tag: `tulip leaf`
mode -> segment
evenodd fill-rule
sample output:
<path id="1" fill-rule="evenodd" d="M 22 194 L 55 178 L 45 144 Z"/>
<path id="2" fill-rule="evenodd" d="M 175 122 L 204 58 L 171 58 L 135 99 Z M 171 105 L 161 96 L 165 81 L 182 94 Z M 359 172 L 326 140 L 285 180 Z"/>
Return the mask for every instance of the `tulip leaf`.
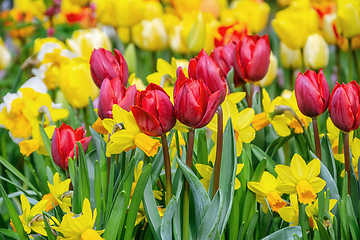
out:
<path id="1" fill-rule="evenodd" d="M 337 181 L 337 175 L 335 162 L 334 157 L 329 138 L 327 134 L 326 134 L 321 138 L 320 145 L 321 143 L 321 147 L 322 161 L 324 165 L 325 165 L 332 176 L 334 179 L 336 183 Z"/>
<path id="2" fill-rule="evenodd" d="M 123 224 L 125 219 L 127 208 L 125 192 L 121 191 L 114 201 L 114 206 L 110 214 L 108 224 L 106 225 L 106 229 L 102 237 L 105 239 L 114 240 L 116 239 L 118 233 L 119 232 L 115 230 L 120 230 L 120 232 L 123 228 Z"/>
<path id="3" fill-rule="evenodd" d="M 182 238 L 182 232 L 181 223 L 181 215 L 180 211 L 181 207 L 180 204 L 177 204 L 174 215 L 173 220 L 173 236 L 175 240 L 181 240 Z"/>
<path id="4" fill-rule="evenodd" d="M 340 226 L 342 231 L 341 232 L 343 236 L 341 237 L 344 239 L 350 239 L 349 232 L 349 223 L 347 213 L 346 202 L 345 197 L 343 201 L 342 199 L 339 205 L 340 213 Z"/>
<path id="5" fill-rule="evenodd" d="M 28 238 L 27 234 L 26 233 L 23 228 L 22 222 L 21 222 L 18 214 L 10 199 L 4 189 L 1 183 L 0 185 L 0 193 L 2 196 L 10 217 L 15 228 L 18 236 L 20 239 L 21 240 L 27 240 Z"/>
<path id="6" fill-rule="evenodd" d="M 162 222 L 153 193 L 151 181 L 149 180 L 146 185 L 144 192 L 143 201 L 144 208 L 149 224 L 150 227 L 152 231 L 153 235 L 156 239 L 160 239 L 159 237 L 161 234 Z M 170 238 L 162 238 L 165 239 L 172 239 Z M 172 199 L 169 204 L 171 203 L 173 199 Z M 176 203 L 175 206 L 176 208 Z M 167 212 L 167 207 L 166 210 Z"/>
<path id="7" fill-rule="evenodd" d="M 269 155 L 265 153 L 262 149 L 255 145 L 251 145 L 251 149 L 253 153 L 257 158 L 260 161 L 265 158 L 267 160 L 266 163 L 266 168 L 270 173 L 276 177 L 277 177 L 277 174 L 275 170 L 275 167 L 277 164 Z"/>
<path id="8" fill-rule="evenodd" d="M 269 147 L 267 148 L 266 153 L 267 154 L 272 157 L 274 157 L 274 154 L 287 142 L 293 137 L 294 137 L 295 133 L 292 131 L 290 135 L 285 137 L 279 137 L 271 143 Z"/>
<path id="9" fill-rule="evenodd" d="M 177 157 L 177 160 L 179 167 L 183 173 L 190 186 L 191 189 L 194 196 L 195 212 L 196 227 L 197 229 L 203 219 L 210 205 L 210 199 L 207 192 L 200 181 L 196 176 L 191 169 L 180 160 Z"/>
<path id="10" fill-rule="evenodd" d="M 281 239 L 284 240 L 293 240 L 294 238 L 294 234 L 295 234 L 301 237 L 302 235 L 301 227 L 299 226 L 289 226 L 291 227 L 286 227 L 275 232 L 262 239 L 263 240 Z"/>
<path id="11" fill-rule="evenodd" d="M 101 217 L 104 210 L 102 209 L 101 196 L 101 184 L 102 180 L 101 177 L 101 173 L 100 166 L 98 161 L 95 161 L 94 176 L 94 183 L 95 201 L 95 205 L 98 213 L 96 219 L 96 229 L 99 229 Z"/>
<path id="12" fill-rule="evenodd" d="M 44 129 L 42 125 L 40 124 L 39 123 L 39 128 L 41 136 L 48 154 L 51 160 L 50 162 L 50 166 L 49 166 L 54 174 L 57 172 L 60 173 L 62 172 L 60 168 L 55 164 L 52 156 L 51 147 L 51 142 Z"/>
<path id="13" fill-rule="evenodd" d="M 126 222 L 126 227 L 124 239 L 128 240 L 132 239 L 133 235 L 134 226 L 137 214 L 144 192 L 147 182 L 151 174 L 151 164 L 148 164 L 143 170 L 136 185 L 132 198 L 132 200 L 129 209 Z"/>
<path id="14" fill-rule="evenodd" d="M 80 142 L 76 142 L 79 156 L 78 154 L 77 159 L 78 157 L 79 171 L 80 176 L 79 180 L 81 192 L 81 204 L 85 198 L 89 200 L 90 203 L 91 201 L 90 191 L 89 172 L 88 174 L 87 160 L 86 162 L 84 151 Z"/>
<path id="15" fill-rule="evenodd" d="M 75 166 L 74 161 L 72 158 L 69 158 L 68 161 L 68 165 L 69 173 L 73 187 L 72 207 L 72 211 L 75 213 L 80 213 L 81 211 L 81 196 L 80 191 L 81 191 L 78 181 L 79 183 L 79 180 L 76 174 L 78 172 L 78 168 L 79 167 Z"/>
<path id="16" fill-rule="evenodd" d="M 352 203 L 352 201 L 350 195 L 347 195 L 346 202 L 346 213 L 347 215 L 350 228 L 351 236 L 352 234 L 353 239 L 357 239 L 360 235 L 360 230 L 357 219 L 355 215 L 354 210 Z"/>
<path id="17" fill-rule="evenodd" d="M 161 220 L 160 234 L 162 239 L 172 239 L 172 224 L 173 226 L 172 220 L 174 216 L 176 208 L 177 208 L 178 202 L 175 196 L 173 196 L 170 201 L 166 207 L 165 211 Z M 145 194 L 144 197 L 145 199 Z"/>
<path id="18" fill-rule="evenodd" d="M 21 180 L 34 191 L 39 198 L 43 197 L 42 196 L 41 194 L 29 180 L 20 172 L 9 162 L 1 156 L 0 157 L 0 163 L 7 169 L 15 176 L 19 179 Z"/>
<path id="19" fill-rule="evenodd" d="M 94 109 L 93 104 L 93 102 L 90 96 L 89 97 L 88 111 L 89 115 L 90 123 L 89 123 L 90 125 L 94 124 L 97 119 Z"/>
<path id="20" fill-rule="evenodd" d="M 198 132 L 197 139 L 197 163 L 207 165 L 208 163 L 208 151 L 206 139 L 206 129 L 200 129 L 196 132 Z"/>

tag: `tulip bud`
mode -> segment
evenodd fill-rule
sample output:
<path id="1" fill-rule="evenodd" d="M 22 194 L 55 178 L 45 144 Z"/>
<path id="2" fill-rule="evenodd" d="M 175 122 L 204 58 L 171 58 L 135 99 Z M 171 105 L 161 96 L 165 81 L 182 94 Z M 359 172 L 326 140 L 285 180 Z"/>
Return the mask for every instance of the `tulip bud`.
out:
<path id="1" fill-rule="evenodd" d="M 63 123 L 59 128 L 56 128 L 52 137 L 51 150 L 52 156 L 54 160 L 55 164 L 56 164 L 63 169 L 68 170 L 68 159 L 74 157 L 74 148 L 75 146 L 77 151 L 76 155 L 79 156 L 78 149 L 75 142 L 80 142 L 85 153 L 87 149 L 91 139 L 91 137 L 85 137 L 87 132 L 83 130 L 83 127 L 80 127 L 75 130 L 73 130 L 70 126 Z"/>
<path id="2" fill-rule="evenodd" d="M 195 59 L 191 59 L 189 63 L 189 70 L 188 68 L 189 77 L 193 79 L 202 79 L 207 86 L 211 93 L 221 90 L 221 102 L 223 102 L 225 98 L 227 89 L 226 85 L 226 81 L 224 76 L 221 70 L 213 59 L 209 57 L 205 51 L 201 49 L 201 51 Z"/>
<path id="3" fill-rule="evenodd" d="M 200 128 L 206 126 L 211 120 L 214 116 L 217 109 L 221 103 L 221 99 L 222 91 L 221 89 L 213 93 L 209 89 L 202 79 L 194 80 L 196 79 L 188 78 L 186 77 L 180 66 L 177 71 L 177 80 L 174 87 L 174 98 L 175 114 L 177 119 L 182 123 L 190 127 L 195 128 Z"/>
<path id="4" fill-rule="evenodd" d="M 236 51 L 234 63 L 236 72 L 239 76 L 246 81 L 258 81 L 262 79 L 267 73 L 270 62 L 270 55 L 271 51 L 270 46 L 268 35 L 265 35 L 261 37 L 257 35 L 253 36 L 248 36 L 243 37 L 242 41 L 237 42 L 236 47 Z"/>
<path id="5" fill-rule="evenodd" d="M 311 35 L 310 35 L 307 40 L 304 49 L 304 63 L 306 67 L 313 69 L 319 69 L 327 66 L 329 59 L 329 47 L 328 45 L 322 36 L 316 33 Z"/>
<path id="6" fill-rule="evenodd" d="M 314 118 L 320 115 L 325 112 L 328 106 L 329 102 L 330 95 L 329 90 L 329 86 L 321 68 L 318 74 L 314 71 L 308 70 L 303 74 L 299 73 L 296 79 L 295 86 L 295 94 L 299 109 L 303 114 L 309 117 Z"/>
<path id="7" fill-rule="evenodd" d="M 134 101 L 136 92 L 136 88 L 135 85 L 131 85 L 127 90 L 119 78 L 115 78 L 111 80 L 105 78 L 100 88 L 98 107 L 98 114 L 101 119 L 108 118 L 113 118 L 112 111 L 113 105 L 116 104 L 127 111 L 130 111 L 130 106 L 134 105 Z"/>
<path id="8" fill-rule="evenodd" d="M 128 81 L 129 73 L 127 64 L 124 58 L 120 52 L 116 49 L 114 49 L 115 56 L 109 51 L 100 47 L 99 49 L 94 49 L 91 55 L 90 61 L 90 65 L 91 75 L 96 86 L 100 88 L 102 81 L 106 78 L 112 79 L 115 78 L 119 78 L 124 86 L 126 86 Z"/>
<path id="9" fill-rule="evenodd" d="M 301 50 L 299 49 L 290 49 L 284 42 L 280 42 L 280 58 L 282 66 L 286 68 L 291 68 L 293 69 L 300 68 L 302 64 L 302 57 Z"/>
<path id="10" fill-rule="evenodd" d="M 341 130 L 345 132 L 349 132 L 357 129 L 360 125 L 360 87 L 355 81 L 351 81 L 350 83 L 341 85 L 337 82 L 331 94 L 329 104 L 329 111 L 330 117 L 335 126 Z"/>
<path id="11" fill-rule="evenodd" d="M 151 82 L 144 91 L 137 91 L 135 99 L 135 105 L 131 107 L 131 111 L 141 131 L 148 135 L 156 137 L 163 135 L 174 127 L 176 122 L 175 111 L 173 104 L 171 103 L 169 95 L 159 86 Z"/>

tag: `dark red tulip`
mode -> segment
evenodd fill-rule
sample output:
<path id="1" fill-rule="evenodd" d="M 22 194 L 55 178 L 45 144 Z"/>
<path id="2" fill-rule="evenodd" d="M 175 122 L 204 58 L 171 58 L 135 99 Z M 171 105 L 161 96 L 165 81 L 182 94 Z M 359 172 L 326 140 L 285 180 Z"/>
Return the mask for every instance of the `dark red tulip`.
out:
<path id="1" fill-rule="evenodd" d="M 99 117 L 102 119 L 107 118 L 111 118 L 113 117 L 112 113 L 113 105 L 116 104 L 127 111 L 130 111 L 130 106 L 134 105 L 134 101 L 136 92 L 136 85 L 131 85 L 128 89 L 124 86 L 119 78 L 115 78 L 111 80 L 105 78 L 101 86 L 99 94 L 98 111 Z"/>
<path id="2" fill-rule="evenodd" d="M 176 121 L 174 105 L 171 103 L 169 95 L 159 86 L 155 84 L 150 83 L 144 91 L 137 91 L 135 98 L 135 105 L 130 108 L 136 121 L 141 131 L 148 135 L 153 136 L 160 136 L 171 130 L 175 125 Z"/>
<path id="3" fill-rule="evenodd" d="M 325 112 L 328 107 L 330 95 L 329 88 L 327 81 L 323 73 L 322 68 L 317 75 L 315 71 L 308 70 L 303 74 L 299 73 L 296 79 L 295 86 L 295 94 L 297 101 L 299 109 L 303 114 L 309 117 L 313 118 L 318 116 Z"/>
<path id="4" fill-rule="evenodd" d="M 74 150 L 75 145 L 78 157 L 78 148 L 76 145 L 76 142 L 80 142 L 85 152 L 86 152 L 91 139 L 91 137 L 85 137 L 86 133 L 83 129 L 83 127 L 80 127 L 74 130 L 70 126 L 63 123 L 59 128 L 56 128 L 52 137 L 51 150 L 52 156 L 55 163 L 56 164 L 63 169 L 68 170 L 68 159 L 75 157 Z"/>
<path id="5" fill-rule="evenodd" d="M 100 47 L 99 49 L 94 49 L 91 56 L 90 61 L 90 68 L 92 77 L 95 84 L 100 88 L 102 83 L 105 78 L 111 79 L 115 78 L 119 78 L 124 86 L 126 86 L 128 82 L 129 73 L 127 64 L 124 58 L 120 52 L 115 48 L 114 51 L 115 56 L 109 51 Z"/>
<path id="6" fill-rule="evenodd" d="M 220 99 L 221 97 L 221 102 L 223 102 L 225 98 L 227 89 L 226 82 L 225 78 L 219 67 L 213 59 L 207 55 L 207 54 L 203 49 L 201 51 L 195 59 L 191 59 L 189 63 L 188 71 L 189 75 L 189 78 L 196 79 L 202 79 L 207 86 L 211 93 L 214 93 L 221 89 Z"/>
<path id="7" fill-rule="evenodd" d="M 246 81 L 258 81 L 264 78 L 268 70 L 270 62 L 270 55 L 271 51 L 270 46 L 268 35 L 265 35 L 261 37 L 257 35 L 253 36 L 247 35 L 242 40 L 237 42 L 236 47 L 236 51 L 234 64 L 236 72 L 240 77 Z"/>
<path id="8" fill-rule="evenodd" d="M 174 98 L 175 114 L 177 119 L 182 123 L 190 127 L 195 128 L 200 128 L 206 126 L 211 120 L 214 116 L 217 109 L 221 103 L 221 99 L 223 92 L 222 88 L 212 94 L 209 89 L 202 79 L 187 78 L 183 72 L 180 66 L 177 71 L 177 80 L 174 87 Z"/>
<path id="9" fill-rule="evenodd" d="M 335 126 L 341 130 L 345 132 L 349 132 L 357 129 L 360 125 L 360 87 L 355 80 L 350 82 L 350 83 L 341 85 L 337 82 L 331 94 L 329 104 L 329 111 L 330 117 Z"/>

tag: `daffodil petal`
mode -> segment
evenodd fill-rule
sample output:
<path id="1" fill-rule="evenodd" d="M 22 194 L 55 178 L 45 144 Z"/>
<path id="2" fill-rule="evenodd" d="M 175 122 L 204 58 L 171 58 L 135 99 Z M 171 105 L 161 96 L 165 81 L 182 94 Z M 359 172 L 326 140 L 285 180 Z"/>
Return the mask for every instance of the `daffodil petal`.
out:
<path id="1" fill-rule="evenodd" d="M 290 164 L 291 171 L 294 176 L 297 180 L 304 179 L 307 175 L 307 166 L 305 162 L 302 157 L 298 154 L 296 152 L 293 157 Z"/>
<path id="2" fill-rule="evenodd" d="M 282 181 L 292 183 L 294 185 L 298 182 L 296 178 L 293 175 L 291 171 L 291 168 L 287 166 L 283 165 L 276 165 L 275 170 L 278 175 L 281 179 Z"/>

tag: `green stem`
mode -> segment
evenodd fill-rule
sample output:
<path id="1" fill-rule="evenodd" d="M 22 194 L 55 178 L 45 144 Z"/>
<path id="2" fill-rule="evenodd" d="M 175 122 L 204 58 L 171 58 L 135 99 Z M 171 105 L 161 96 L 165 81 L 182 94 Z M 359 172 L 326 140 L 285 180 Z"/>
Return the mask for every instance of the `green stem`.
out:
<path id="1" fill-rule="evenodd" d="M 221 166 L 223 143 L 223 111 L 220 105 L 217 110 L 217 118 L 218 122 L 217 127 L 217 139 L 216 152 L 216 156 L 214 170 L 213 197 L 214 197 L 219 187 L 220 172 Z"/>
<path id="2" fill-rule="evenodd" d="M 290 89 L 292 92 L 294 89 L 294 69 L 292 68 L 290 68 L 289 71 Z"/>
<path id="3" fill-rule="evenodd" d="M 349 51 L 348 49 L 349 53 L 348 51 L 349 58 L 348 62 L 349 70 L 349 77 L 348 82 L 351 82 L 353 78 L 353 68 L 352 53 L 351 42 L 351 38 L 349 38 Z"/>
<path id="4" fill-rule="evenodd" d="M 183 205 L 183 240 L 188 240 L 189 238 L 189 188 L 189 183 L 185 180 L 184 186 Z M 195 129 L 194 129 L 190 127 L 189 130 L 188 146 L 186 158 L 186 163 L 189 168 L 192 168 L 192 157 L 193 153 Z"/>
<path id="5" fill-rule="evenodd" d="M 303 48 L 299 49 L 301 50 L 301 56 L 302 58 L 301 65 L 300 69 L 301 73 L 304 73 L 305 70 L 304 61 Z"/>
<path id="6" fill-rule="evenodd" d="M 319 133 L 317 119 L 315 116 L 312 120 L 313 120 L 313 127 L 315 143 L 316 152 L 316 156 L 318 157 L 320 161 L 322 161 L 321 150 L 319 135 Z"/>
<path id="7" fill-rule="evenodd" d="M 358 80 L 360 77 L 360 71 L 359 64 L 357 56 L 356 51 L 354 51 L 352 50 L 353 57 L 355 65 L 355 68 Z"/>
<path id="8" fill-rule="evenodd" d="M 179 159 L 181 158 L 180 151 L 180 147 L 179 134 L 177 130 L 175 130 L 176 147 L 177 149 L 177 155 Z"/>
<path id="9" fill-rule="evenodd" d="M 242 86 L 243 92 L 247 93 L 246 94 L 246 100 L 248 104 L 249 107 L 250 102 L 249 104 L 250 100 L 249 92 L 247 91 L 246 84 Z"/>
<path id="10" fill-rule="evenodd" d="M 344 149 L 345 167 L 345 171 L 347 172 L 348 190 L 348 194 L 351 195 L 350 175 L 350 156 L 349 139 L 349 132 L 344 132 Z"/>
<path id="11" fill-rule="evenodd" d="M 167 141 L 166 134 L 165 134 L 161 136 L 163 153 L 164 159 L 165 175 L 166 181 L 165 202 L 167 206 L 172 197 L 172 183 L 171 172 L 170 159 L 168 145 Z"/>
<path id="12" fill-rule="evenodd" d="M 303 127 L 303 134 L 310 150 L 313 152 L 314 152 L 314 148 L 313 143 L 311 140 L 307 131 L 307 129 L 305 129 L 304 125 Z"/>

